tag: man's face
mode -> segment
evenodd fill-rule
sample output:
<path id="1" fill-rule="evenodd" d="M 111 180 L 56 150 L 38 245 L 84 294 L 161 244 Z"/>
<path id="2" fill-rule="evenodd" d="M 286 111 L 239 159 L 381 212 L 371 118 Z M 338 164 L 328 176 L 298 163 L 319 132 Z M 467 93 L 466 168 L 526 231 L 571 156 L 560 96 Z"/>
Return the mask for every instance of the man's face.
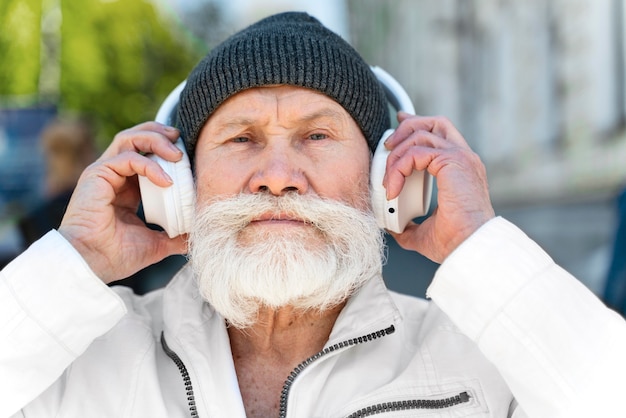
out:
<path id="1" fill-rule="evenodd" d="M 368 206 L 363 197 L 368 195 L 368 186 L 370 154 L 366 141 L 357 124 L 340 105 L 323 94 L 307 89 L 288 86 L 273 86 L 246 90 L 237 94 L 222 104 L 209 119 L 200 133 L 195 156 L 197 181 L 197 194 L 199 203 L 224 195 L 231 196 L 235 194 L 265 192 L 278 196 L 294 190 L 300 195 L 315 194 L 321 197 L 342 201 L 363 210 Z"/>
<path id="2" fill-rule="evenodd" d="M 360 129 L 344 109 L 326 96 L 306 89 L 281 86 L 251 89 L 238 94 L 227 101 L 213 114 L 201 132 L 195 154 L 197 197 L 195 219 L 190 238 L 190 259 L 198 280 L 201 295 L 234 326 L 244 328 L 255 322 L 257 309 L 263 306 L 275 309 L 289 305 L 302 311 L 325 310 L 341 303 L 365 282 L 381 271 L 382 235 L 369 208 L 368 196 L 369 149 Z"/>

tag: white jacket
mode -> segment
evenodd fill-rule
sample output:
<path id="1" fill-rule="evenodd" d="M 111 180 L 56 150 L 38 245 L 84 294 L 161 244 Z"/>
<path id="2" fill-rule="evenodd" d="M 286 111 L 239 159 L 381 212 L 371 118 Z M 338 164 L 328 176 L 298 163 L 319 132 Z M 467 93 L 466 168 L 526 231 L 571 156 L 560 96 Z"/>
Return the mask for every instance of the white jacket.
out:
<path id="1" fill-rule="evenodd" d="M 483 226 L 442 264 L 427 294 L 435 303 L 389 292 L 378 276 L 352 297 L 340 315 L 323 352 L 305 361 L 286 380 L 282 404 L 285 417 L 332 417 L 367 416 L 380 412 L 382 417 L 436 416 L 455 417 L 626 417 L 626 410 L 621 401 L 626 385 L 626 325 L 622 318 L 608 310 L 583 286 L 564 271 L 512 224 L 498 218 Z M 223 319 L 200 299 L 189 268 L 184 268 L 166 288 L 139 298 L 123 287 L 111 289 L 97 279 L 74 249 L 55 232 L 51 232 L 5 269 L 0 280 L 0 417 L 189 417 L 194 411 L 201 417 L 245 417 Z"/>

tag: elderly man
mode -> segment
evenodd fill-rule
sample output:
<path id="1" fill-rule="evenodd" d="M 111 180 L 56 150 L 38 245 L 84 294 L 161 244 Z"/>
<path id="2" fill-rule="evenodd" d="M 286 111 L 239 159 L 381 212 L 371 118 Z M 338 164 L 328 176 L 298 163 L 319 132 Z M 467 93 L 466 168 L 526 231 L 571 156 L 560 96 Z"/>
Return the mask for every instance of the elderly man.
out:
<path id="1" fill-rule="evenodd" d="M 288 13 L 269 17 L 232 36 L 214 50 L 194 69 L 180 98 L 179 130 L 150 121 L 118 134 L 102 157 L 83 173 L 59 230 L 49 233 L 3 270 L 0 283 L 1 416 L 212 417 L 301 417 L 422 416 L 527 417 L 622 416 L 621 396 L 626 368 L 626 327 L 623 320 L 605 307 L 512 224 L 495 216 L 489 199 L 484 167 L 452 124 L 445 119 L 398 114 L 399 128 L 385 141 L 390 152 L 384 182 L 389 200 L 395 198 L 412 171 L 426 169 L 438 183 L 438 210 L 424 222 L 393 236 L 401 245 L 442 263 L 428 292 L 432 302 L 387 291 L 381 276 L 383 240 L 370 209 L 368 184 L 371 154 L 390 122 L 383 91 L 363 59 L 341 39 L 305 13 Z M 156 154 L 168 161 L 179 161 L 182 152 L 172 144 L 181 134 L 192 161 L 196 196 L 192 233 L 174 238 L 147 228 L 136 215 L 139 199 L 137 174 L 164 188 L 173 181 L 146 153 Z M 125 288 L 105 286 L 171 254 L 189 253 L 190 261 L 165 288 L 139 298 Z"/>

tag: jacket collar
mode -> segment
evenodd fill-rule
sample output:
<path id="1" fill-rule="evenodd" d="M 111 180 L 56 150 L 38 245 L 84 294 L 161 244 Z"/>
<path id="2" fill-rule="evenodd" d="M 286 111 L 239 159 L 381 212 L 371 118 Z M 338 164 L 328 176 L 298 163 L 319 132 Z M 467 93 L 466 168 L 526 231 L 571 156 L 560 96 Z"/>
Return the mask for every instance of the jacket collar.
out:
<path id="1" fill-rule="evenodd" d="M 364 285 L 351 296 L 338 318 L 329 337 L 328 345 L 332 345 L 343 340 L 347 337 L 353 337 L 371 333 L 388 327 L 401 321 L 401 315 L 389 291 L 386 287 L 380 274 L 369 279 Z"/>
<path id="2" fill-rule="evenodd" d="M 329 345 L 348 337 L 371 332 L 388 326 L 401 320 L 400 313 L 384 283 L 381 275 L 376 275 L 369 280 L 351 296 L 338 318 L 329 338 Z M 207 326 L 209 321 L 223 321 L 219 314 L 207 303 L 201 298 L 191 267 L 187 263 L 165 288 L 164 299 L 164 323 L 166 331 L 175 335 L 186 329 L 192 332 L 197 333 Z"/>

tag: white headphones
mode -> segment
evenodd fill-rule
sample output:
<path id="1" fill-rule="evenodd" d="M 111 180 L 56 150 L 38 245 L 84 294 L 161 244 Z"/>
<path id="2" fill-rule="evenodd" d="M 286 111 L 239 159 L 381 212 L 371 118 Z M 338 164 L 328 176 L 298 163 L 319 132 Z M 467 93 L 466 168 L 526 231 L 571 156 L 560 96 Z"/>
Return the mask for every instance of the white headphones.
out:
<path id="1" fill-rule="evenodd" d="M 181 138 L 174 143 L 183 153 L 182 159 L 177 162 L 170 162 L 154 154 L 148 155 L 152 160 L 156 161 L 173 180 L 173 185 L 165 188 L 157 186 L 144 176 L 139 176 L 139 184 L 146 222 L 161 226 L 171 238 L 190 231 L 193 214 L 195 195 L 195 189 L 190 161 Z M 180 95 L 187 81 L 183 81 L 168 95 L 158 110 L 155 121 L 172 127 Z"/>
<path id="2" fill-rule="evenodd" d="M 194 208 L 195 190 L 190 161 L 180 137 L 175 144 L 183 153 L 183 158 L 175 163 L 167 161 L 154 154 L 148 157 L 159 163 L 173 181 L 173 185 L 166 188 L 157 187 L 144 176 L 138 177 L 146 222 L 160 225 L 171 238 L 190 231 Z M 405 184 L 399 197 L 387 202 L 385 189 L 382 185 L 382 180 L 385 173 L 386 160 L 389 153 L 384 146 L 384 141 L 394 130 L 387 130 L 379 142 L 373 158 L 370 178 L 372 207 L 380 227 L 400 233 L 412 219 L 427 214 L 431 201 L 433 177 L 424 171 L 415 171 L 405 179 Z M 393 77 L 379 67 L 370 67 L 383 87 L 388 101 L 395 110 L 415 114 L 414 107 L 407 93 Z M 176 112 L 180 94 L 186 83 L 184 80 L 169 94 L 157 112 L 156 121 L 171 126 Z"/>

